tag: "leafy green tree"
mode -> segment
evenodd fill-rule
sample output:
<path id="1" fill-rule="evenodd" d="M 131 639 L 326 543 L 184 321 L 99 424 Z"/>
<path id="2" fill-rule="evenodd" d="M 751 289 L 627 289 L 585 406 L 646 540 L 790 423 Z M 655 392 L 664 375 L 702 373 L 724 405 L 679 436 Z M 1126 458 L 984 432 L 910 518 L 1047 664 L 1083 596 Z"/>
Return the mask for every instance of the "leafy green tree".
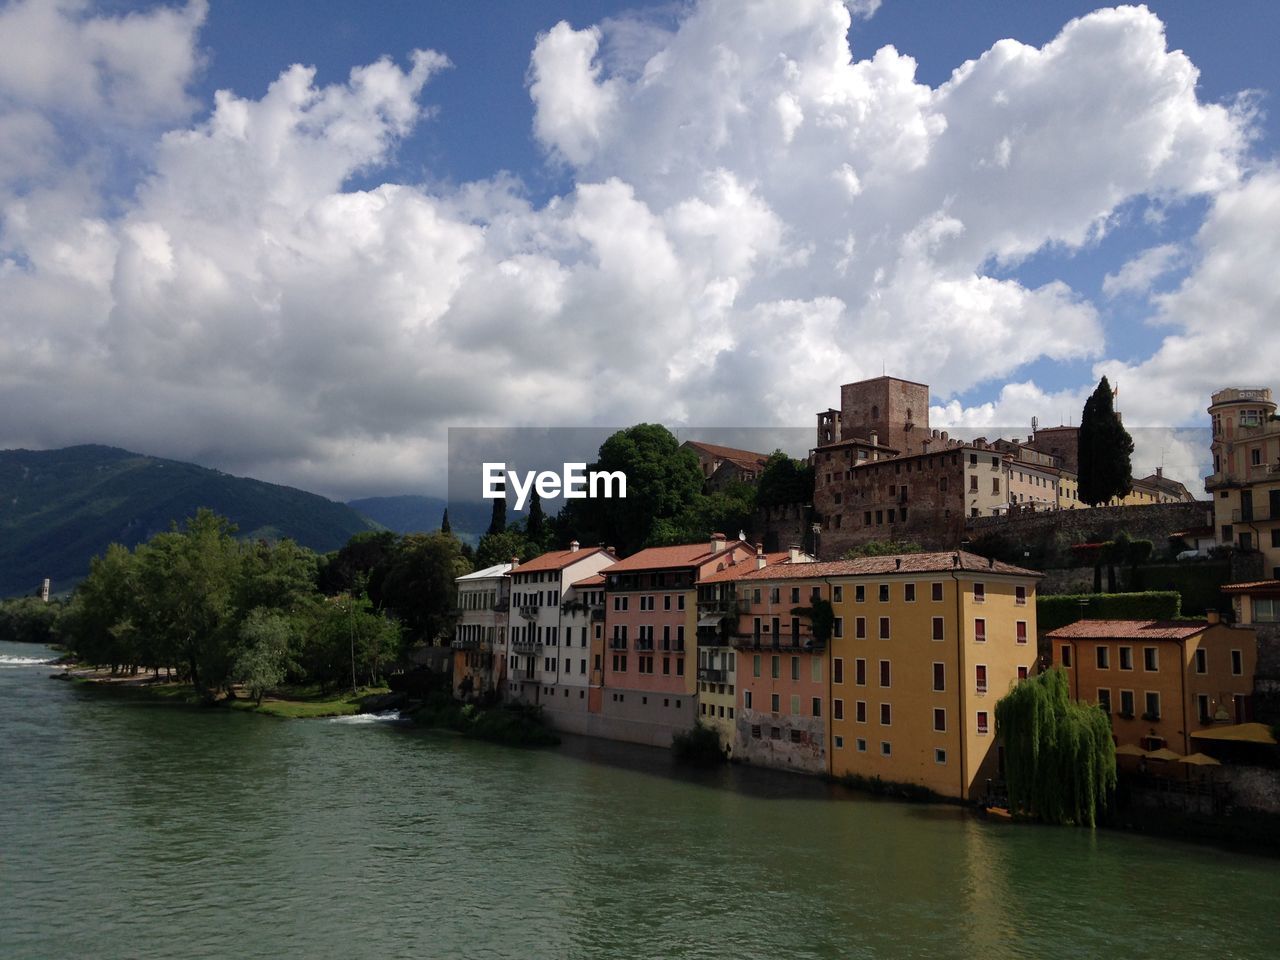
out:
<path id="1" fill-rule="evenodd" d="M 260 706 L 265 694 L 280 685 L 286 675 L 294 625 L 287 616 L 278 611 L 257 608 L 251 611 L 240 628 L 240 638 L 243 645 L 234 667 L 234 679 L 243 684 L 252 699 Z"/>
<path id="2" fill-rule="evenodd" d="M 810 607 L 793 607 L 791 611 L 793 616 L 802 617 L 809 620 L 814 643 L 816 649 L 825 649 L 832 636 L 835 618 L 833 606 L 830 601 L 820 598 L 811 601 Z"/>
<path id="3" fill-rule="evenodd" d="M 57 642 L 59 625 L 64 605 L 57 601 L 45 602 L 37 597 L 21 597 L 0 602 L 0 641 L 45 644 Z"/>
<path id="4" fill-rule="evenodd" d="M 319 577 L 319 585 L 322 592 L 331 596 L 350 591 L 359 577 L 365 578 L 371 596 L 376 604 L 381 598 L 381 581 L 393 558 L 398 546 L 398 537 L 394 532 L 383 530 L 358 533 L 335 553 L 327 556 L 321 566 Z"/>
<path id="5" fill-rule="evenodd" d="M 815 481 L 814 468 L 809 464 L 795 460 L 780 450 L 775 450 L 767 460 L 758 482 L 757 501 L 761 507 L 788 504 L 813 504 Z"/>
<path id="6" fill-rule="evenodd" d="M 509 562 L 514 557 L 527 561 L 541 552 L 537 545 L 530 542 L 522 529 L 512 528 L 496 534 L 487 534 L 481 537 L 476 551 L 474 565 L 477 570 Z"/>
<path id="7" fill-rule="evenodd" d="M 583 542 L 602 542 L 614 546 L 623 554 L 631 553 L 655 539 L 655 533 L 686 529 L 680 514 L 691 505 L 696 505 L 704 480 L 695 454 L 680 448 L 676 439 L 666 428 L 656 424 L 639 424 L 614 433 L 600 447 L 597 461 L 588 468 L 593 471 L 620 471 L 628 478 L 626 499 L 589 498 L 572 501 L 560 511 L 558 527 L 562 539 L 576 538 Z M 674 521 L 662 526 L 661 521 Z"/>
<path id="8" fill-rule="evenodd" d="M 133 604 L 137 593 L 138 563 L 128 549 L 118 544 L 111 544 L 103 556 L 92 558 L 89 575 L 80 583 L 70 603 L 62 630 L 64 643 L 80 658 L 92 664 L 116 667 L 133 662 L 131 650 L 125 651 L 121 642 L 122 625 L 130 625 L 134 614 Z"/>
<path id="9" fill-rule="evenodd" d="M 1116 785 L 1115 750 L 1109 718 L 1100 707 L 1070 700 L 1067 675 L 1059 666 L 1018 683 L 996 703 L 996 729 L 1005 746 L 1007 788 L 1011 810 L 1029 815 L 1048 823 L 1095 826 L 1099 807 L 1104 809 Z"/>
<path id="10" fill-rule="evenodd" d="M 868 557 L 888 556 L 919 553 L 924 550 L 919 543 L 914 541 L 898 541 L 884 540 L 882 541 L 872 541 L 850 548 L 842 555 L 842 559 L 849 560 Z"/>
<path id="11" fill-rule="evenodd" d="M 433 533 L 407 535 L 403 537 L 382 581 L 382 606 L 396 615 L 412 640 L 431 644 L 451 632 L 456 614 L 456 577 L 472 572 L 470 563 L 463 557 L 458 540 L 451 535 Z"/>
<path id="12" fill-rule="evenodd" d="M 1131 461 L 1134 445 L 1113 406 L 1113 392 L 1105 376 L 1084 405 L 1078 437 L 1079 495 L 1081 500 L 1094 506 L 1106 503 L 1114 497 L 1123 497 L 1130 492 L 1133 483 Z"/>

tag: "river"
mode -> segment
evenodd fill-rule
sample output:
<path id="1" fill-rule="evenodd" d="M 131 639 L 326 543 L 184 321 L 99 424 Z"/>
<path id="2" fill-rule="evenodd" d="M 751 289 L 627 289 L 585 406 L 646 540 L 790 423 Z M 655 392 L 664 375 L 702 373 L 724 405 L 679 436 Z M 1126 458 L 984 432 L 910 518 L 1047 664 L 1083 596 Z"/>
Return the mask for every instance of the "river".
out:
<path id="1" fill-rule="evenodd" d="M 734 767 L 696 775 L 674 771 L 665 752 L 576 738 L 557 750 L 527 752 L 369 719 L 287 721 L 236 712 L 160 705 L 50 680 L 46 649 L 0 643 L 0 956 L 7 958 L 372 958 L 823 958 L 1274 957 L 1280 954 L 1280 862 L 1208 847 L 1117 833 L 988 823 L 956 808 L 875 800 L 804 778 Z"/>

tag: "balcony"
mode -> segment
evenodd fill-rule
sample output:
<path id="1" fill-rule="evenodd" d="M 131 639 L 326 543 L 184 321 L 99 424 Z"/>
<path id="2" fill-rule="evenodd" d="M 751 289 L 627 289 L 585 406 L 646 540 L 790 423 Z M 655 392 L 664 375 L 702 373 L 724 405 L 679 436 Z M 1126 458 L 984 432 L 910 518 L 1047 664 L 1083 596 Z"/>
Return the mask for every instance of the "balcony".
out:
<path id="1" fill-rule="evenodd" d="M 697 679 L 702 682 L 720 684 L 729 682 L 729 675 L 727 670 L 719 668 L 709 668 L 699 667 L 697 675 Z"/>
<path id="2" fill-rule="evenodd" d="M 674 642 L 664 645 L 661 649 L 664 654 L 670 654 L 683 655 L 686 651 L 684 643 L 679 643 Z"/>
<path id="3" fill-rule="evenodd" d="M 635 642 L 635 650 L 637 651 L 650 652 L 654 650 L 654 641 L 651 639 L 637 639 Z"/>
<path id="4" fill-rule="evenodd" d="M 626 638 L 614 637 L 609 639 L 608 643 L 611 650 L 619 650 L 624 651 L 628 649 L 628 641 Z"/>
<path id="5" fill-rule="evenodd" d="M 1269 504 L 1262 504 L 1247 510 L 1238 508 L 1231 510 L 1231 518 L 1233 523 L 1247 522 L 1262 522 L 1280 519 L 1280 517 L 1273 515 L 1269 508 Z"/>
<path id="6" fill-rule="evenodd" d="M 733 636 L 732 641 L 733 646 L 738 649 L 765 650 L 794 653 L 808 653 L 825 650 L 825 643 L 803 633 L 797 637 L 786 634 L 775 636 L 768 634 L 756 634 L 738 634 Z"/>
<path id="7" fill-rule="evenodd" d="M 527 639 L 513 641 L 511 645 L 513 652 L 521 654 L 533 654 L 541 652 L 543 645 L 540 641 Z"/>

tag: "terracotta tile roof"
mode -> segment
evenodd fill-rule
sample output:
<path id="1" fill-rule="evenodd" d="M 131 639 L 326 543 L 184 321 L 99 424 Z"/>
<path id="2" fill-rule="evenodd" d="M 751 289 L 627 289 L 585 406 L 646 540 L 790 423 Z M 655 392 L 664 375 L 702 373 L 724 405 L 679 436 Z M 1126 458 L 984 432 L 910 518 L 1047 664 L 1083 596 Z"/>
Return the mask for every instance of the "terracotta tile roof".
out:
<path id="1" fill-rule="evenodd" d="M 1280 580 L 1268 580 L 1228 584 L 1221 587 L 1222 592 L 1230 594 L 1241 593 L 1267 593 L 1280 592 Z"/>
<path id="2" fill-rule="evenodd" d="M 743 559 L 739 559 L 736 565 L 726 565 L 723 570 L 718 570 L 701 578 L 699 583 L 714 583 L 739 580 L 748 572 L 754 572 L 757 568 L 755 555 Z M 783 564 L 791 565 L 790 555 L 789 551 L 765 553 L 766 569 Z M 800 561 L 797 566 L 807 561 Z M 814 564 L 809 562 L 810 567 Z"/>
<path id="3" fill-rule="evenodd" d="M 733 461 L 741 465 L 749 465 L 762 466 L 768 458 L 769 454 L 766 454 L 692 440 L 685 441 L 684 445 L 698 448 L 714 458 Z"/>
<path id="4" fill-rule="evenodd" d="M 744 563 L 740 561 L 737 569 L 743 572 L 731 577 L 716 576 L 721 579 L 752 580 L 796 579 L 841 576 L 874 576 L 901 573 L 949 573 L 953 571 L 972 573 L 986 573 L 1041 578 L 1044 574 L 962 551 L 943 552 L 896 555 L 809 563 L 780 563 L 756 570 L 752 557 Z"/>
<path id="5" fill-rule="evenodd" d="M 1205 630 L 1209 625 L 1207 621 L 1103 620 L 1084 619 L 1051 631 L 1046 635 L 1050 639 L 1115 639 L 1138 640 L 1178 640 L 1187 639 Z"/>
<path id="6" fill-rule="evenodd" d="M 551 551 L 543 554 L 517 566 L 510 572 L 517 574 L 532 572 L 559 570 L 597 553 L 606 552 L 604 547 L 581 548 L 576 551 L 569 550 Z"/>
<path id="7" fill-rule="evenodd" d="M 571 586 L 577 588 L 585 587 L 604 586 L 606 579 L 603 573 L 598 573 L 590 577 L 573 582 Z"/>
<path id="8" fill-rule="evenodd" d="M 662 547 L 646 548 L 610 567 L 609 574 L 627 572 L 693 566 L 715 555 L 708 542 Z M 730 540 L 722 553 L 737 546 L 745 546 L 744 541 Z"/>

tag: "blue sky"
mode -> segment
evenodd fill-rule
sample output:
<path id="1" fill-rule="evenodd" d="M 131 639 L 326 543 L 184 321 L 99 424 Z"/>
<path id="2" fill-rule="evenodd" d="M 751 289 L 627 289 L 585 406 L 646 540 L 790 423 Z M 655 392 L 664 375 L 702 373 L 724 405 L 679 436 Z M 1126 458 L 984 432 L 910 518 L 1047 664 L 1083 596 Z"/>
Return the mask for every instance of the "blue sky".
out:
<path id="1" fill-rule="evenodd" d="M 911 2 L 857 3 L 846 35 L 839 2 L 634 4 L 570 2 L 380 3 L 220 0 L 174 4 L 81 0 L 0 0 L 0 185 L 0 295 L 17 307 L 0 320 L 0 411 L 36 407 L 36 417 L 0 413 L 0 446 L 111 442 L 345 496 L 441 490 L 447 426 L 568 426 L 660 420 L 674 426 L 807 426 L 813 411 L 835 403 L 840 383 L 883 370 L 934 384 L 933 423 L 998 433 L 1073 417 L 1100 374 L 1120 380 L 1126 420 L 1138 426 L 1201 426 L 1207 391 L 1239 377 L 1267 383 L 1273 367 L 1256 355 L 1227 371 L 1205 361 L 1268 330 L 1280 293 L 1251 263 L 1274 263 L 1277 57 L 1280 4 L 1169 2 L 1107 14 L 1077 2 Z M 1166 457 L 1191 480 L 1206 452 L 1153 439 L 1140 455 Z M 1194 90 L 1183 89 L 1188 61 L 1199 71 Z M 953 70 L 984 58 L 955 82 Z"/>

